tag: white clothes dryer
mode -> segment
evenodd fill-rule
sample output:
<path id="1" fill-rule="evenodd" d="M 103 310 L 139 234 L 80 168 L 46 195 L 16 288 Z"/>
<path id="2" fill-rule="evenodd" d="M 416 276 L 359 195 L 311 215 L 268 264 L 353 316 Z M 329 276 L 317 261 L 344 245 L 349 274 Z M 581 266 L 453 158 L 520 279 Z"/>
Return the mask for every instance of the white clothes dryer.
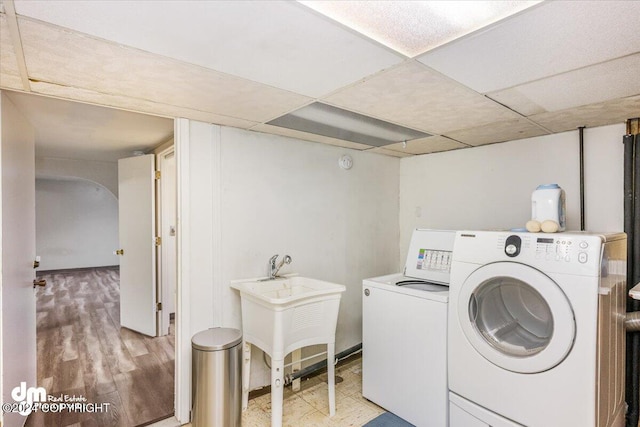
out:
<path id="1" fill-rule="evenodd" d="M 623 426 L 626 407 L 624 399 L 624 365 L 625 349 L 624 314 L 626 310 L 626 236 L 622 234 L 599 235 L 583 233 L 540 234 L 479 231 L 457 232 L 451 272 L 448 343 L 449 355 L 450 427 L 518 426 L 543 427 L 596 427 Z"/>

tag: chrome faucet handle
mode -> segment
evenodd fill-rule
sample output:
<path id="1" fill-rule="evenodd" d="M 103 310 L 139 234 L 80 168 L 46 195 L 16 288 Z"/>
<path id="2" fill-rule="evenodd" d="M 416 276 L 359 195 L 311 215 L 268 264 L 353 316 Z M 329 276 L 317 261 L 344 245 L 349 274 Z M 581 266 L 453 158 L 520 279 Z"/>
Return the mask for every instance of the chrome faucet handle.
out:
<path id="1" fill-rule="evenodd" d="M 285 255 L 277 265 L 273 270 L 272 268 L 272 276 L 270 276 L 274 278 L 277 277 L 278 273 L 284 264 L 290 264 L 292 260 L 292 259 L 289 255 Z"/>
<path id="2" fill-rule="evenodd" d="M 268 265 L 268 278 L 271 279 L 275 277 L 275 272 L 277 271 L 276 262 L 279 255 L 277 254 L 272 256 L 269 260 Z"/>

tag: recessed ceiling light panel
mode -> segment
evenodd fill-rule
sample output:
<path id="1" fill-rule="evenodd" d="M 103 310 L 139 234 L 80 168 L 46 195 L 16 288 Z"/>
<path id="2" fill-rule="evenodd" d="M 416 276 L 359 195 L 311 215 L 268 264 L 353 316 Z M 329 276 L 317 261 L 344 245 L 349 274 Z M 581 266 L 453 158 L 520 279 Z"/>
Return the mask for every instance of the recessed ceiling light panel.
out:
<path id="1" fill-rule="evenodd" d="M 298 0 L 302 4 L 407 56 L 413 57 L 537 4 L 541 1 L 330 1 Z"/>
<path id="2" fill-rule="evenodd" d="M 428 137 L 432 135 L 346 110 L 320 103 L 314 103 L 300 109 L 270 121 L 267 124 L 323 136 L 374 146 L 379 147 L 399 142 Z"/>

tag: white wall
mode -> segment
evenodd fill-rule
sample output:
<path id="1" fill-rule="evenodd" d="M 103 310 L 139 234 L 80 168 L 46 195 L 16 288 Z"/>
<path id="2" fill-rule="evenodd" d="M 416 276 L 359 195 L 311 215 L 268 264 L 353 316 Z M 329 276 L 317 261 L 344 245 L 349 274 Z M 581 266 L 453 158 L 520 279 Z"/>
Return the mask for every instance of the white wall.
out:
<path id="1" fill-rule="evenodd" d="M 282 270 L 346 285 L 347 291 L 343 294 L 337 330 L 336 347 L 338 352 L 361 342 L 361 293 L 362 279 L 396 271 L 398 260 L 398 217 L 399 159 L 242 130 L 190 122 L 188 154 L 178 141 L 179 171 L 185 167 L 184 158 L 189 158 L 188 182 L 179 182 L 179 199 L 188 205 L 187 230 L 180 240 L 182 258 L 180 277 L 189 281 L 191 287 L 189 319 L 191 333 L 213 326 L 241 327 L 240 296 L 228 286 L 231 280 L 266 276 L 267 260 L 274 254 L 290 254 L 294 262 Z M 259 353 L 255 352 L 251 387 L 266 385 L 270 382 Z M 354 165 L 348 172 L 339 168 L 337 159 L 347 153 L 353 157 Z M 184 265 L 190 266 L 190 272 L 183 271 Z M 184 263 L 184 256 L 191 260 Z"/>
<path id="2" fill-rule="evenodd" d="M 361 342 L 361 293 L 362 279 L 394 271 L 399 258 L 396 242 L 398 238 L 398 181 L 399 161 L 393 158 L 268 135 L 222 127 L 221 137 L 222 179 L 222 245 L 223 323 L 233 325 L 241 325 L 238 293 L 228 288 L 229 280 L 266 276 L 267 260 L 274 254 L 289 254 L 293 259 L 293 263 L 282 270 L 346 285 L 348 289 L 342 298 L 336 338 L 337 352 Z M 353 157 L 354 167 L 347 171 L 338 166 L 338 158 L 347 152 Z M 254 385 L 259 385 L 257 370 Z"/>
<path id="3" fill-rule="evenodd" d="M 580 229 L 579 196 L 579 139 L 577 130 L 570 132 L 466 149 L 401 159 L 400 176 L 400 245 L 401 259 L 405 258 L 412 229 L 418 227 L 452 229 L 508 229 L 523 226 L 530 219 L 531 207 L 530 198 L 537 185 L 545 183 L 557 183 L 566 191 L 567 207 L 567 229 Z M 622 136 L 625 132 L 624 124 L 585 129 L 585 211 L 586 229 L 593 231 L 623 231 L 623 153 Z"/>
<path id="4" fill-rule="evenodd" d="M 118 265 L 120 260 L 112 252 L 118 248 L 118 202 L 114 195 L 104 187 L 91 181 L 79 179 L 72 180 L 64 179 L 36 179 L 36 244 L 37 254 L 41 256 L 40 271 L 50 270 Z"/>
<path id="5" fill-rule="evenodd" d="M 116 197 L 118 196 L 118 171 L 117 162 L 108 162 L 70 159 L 43 157 L 37 157 L 35 161 L 36 169 L 36 177 L 46 179 L 65 178 L 69 179 L 74 178 L 79 178 L 95 182 L 105 187 Z"/>

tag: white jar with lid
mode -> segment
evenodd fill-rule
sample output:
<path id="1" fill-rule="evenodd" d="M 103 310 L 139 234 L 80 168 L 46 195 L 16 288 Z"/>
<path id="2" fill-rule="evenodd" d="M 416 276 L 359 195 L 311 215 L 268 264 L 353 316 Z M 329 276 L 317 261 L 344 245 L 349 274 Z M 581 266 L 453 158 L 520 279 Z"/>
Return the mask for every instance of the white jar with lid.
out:
<path id="1" fill-rule="evenodd" d="M 539 185 L 533 193 L 531 198 L 532 202 L 532 212 L 531 219 L 541 223 L 548 220 L 554 221 L 558 223 L 559 227 L 558 231 L 564 231 L 566 223 L 566 212 L 565 191 L 557 184 L 546 184 Z"/>

